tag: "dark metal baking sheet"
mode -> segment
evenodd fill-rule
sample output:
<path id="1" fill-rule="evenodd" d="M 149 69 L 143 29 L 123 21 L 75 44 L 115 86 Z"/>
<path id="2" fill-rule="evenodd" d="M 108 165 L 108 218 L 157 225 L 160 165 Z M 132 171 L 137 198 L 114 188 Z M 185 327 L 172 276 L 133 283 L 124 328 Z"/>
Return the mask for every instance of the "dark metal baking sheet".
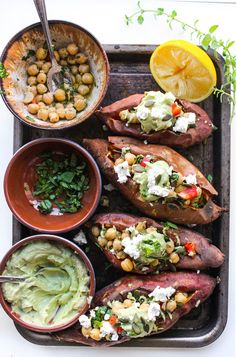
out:
<path id="1" fill-rule="evenodd" d="M 228 257 L 229 235 L 229 213 L 225 212 L 218 220 L 208 225 L 194 228 L 206 236 L 225 253 L 225 262 L 220 269 L 212 269 L 209 273 L 220 277 L 221 282 L 215 290 L 213 295 L 203 304 L 181 319 L 171 330 L 159 335 L 131 341 L 122 345 L 129 347 L 200 347 L 211 343 L 217 339 L 224 329 L 227 320 L 228 284 Z M 204 174 L 213 176 L 213 183 L 219 194 L 216 203 L 229 209 L 230 146 L 230 131 L 229 122 L 230 108 L 225 98 L 221 104 L 213 95 L 200 104 L 209 114 L 218 130 L 205 142 L 180 152 L 197 166 Z M 109 88 L 102 105 L 105 105 L 134 93 L 141 93 L 147 90 L 157 90 L 157 86 L 150 73 L 148 64 L 150 55 L 154 49 L 154 46 L 138 45 L 106 45 L 105 48 L 108 55 L 111 67 L 111 75 Z M 105 138 L 112 133 L 103 130 L 101 125 L 93 115 L 89 120 L 76 127 L 63 131 L 49 131 L 36 129 L 20 123 L 16 118 L 14 125 L 14 151 L 31 140 L 41 137 L 64 137 L 80 143 L 83 137 L 96 137 Z M 88 255 L 94 265 L 98 289 L 119 277 L 122 273 L 109 266 L 99 249 L 95 245 L 91 244 Z M 109 208 L 98 207 L 98 212 L 115 211 L 120 211 L 138 214 L 140 213 L 116 191 L 110 192 L 104 191 L 110 200 Z M 16 325 L 16 327 L 22 336 L 33 343 L 44 345 L 70 345 L 60 343 L 54 340 L 50 334 L 42 334 L 30 331 Z M 27 236 L 37 233 L 26 228 L 15 219 L 13 219 L 13 243 Z M 216 67 L 218 78 L 218 87 L 224 81 L 223 68 L 223 61 L 210 54 Z M 62 235 L 71 240 L 76 233 L 76 231 Z M 103 177 L 103 184 L 107 183 Z"/>

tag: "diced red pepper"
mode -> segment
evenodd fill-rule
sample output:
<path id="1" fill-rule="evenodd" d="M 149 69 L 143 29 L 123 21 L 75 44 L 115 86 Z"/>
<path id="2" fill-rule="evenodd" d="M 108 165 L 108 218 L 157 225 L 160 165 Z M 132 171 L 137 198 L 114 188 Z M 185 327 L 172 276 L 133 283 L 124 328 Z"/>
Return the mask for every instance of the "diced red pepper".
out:
<path id="1" fill-rule="evenodd" d="M 195 245 L 193 242 L 188 242 L 190 243 L 186 243 L 184 247 L 185 247 L 185 249 L 188 254 L 188 255 L 192 256 L 196 254 Z"/>
<path id="2" fill-rule="evenodd" d="M 121 326 L 119 326 L 114 329 L 116 330 L 118 334 L 122 333 L 123 329 Z"/>
<path id="3" fill-rule="evenodd" d="M 182 110 L 182 108 L 175 103 L 173 103 L 172 106 L 172 112 L 173 116 L 177 116 L 181 114 Z"/>
<path id="4" fill-rule="evenodd" d="M 113 325 L 116 323 L 117 319 L 118 318 L 114 315 L 113 315 L 109 318 L 109 322 L 112 326 Z"/>
<path id="5" fill-rule="evenodd" d="M 148 165 L 146 164 L 150 162 L 150 158 L 146 156 L 142 159 L 142 160 L 140 164 L 142 167 L 146 167 Z"/>
<path id="6" fill-rule="evenodd" d="M 197 187 L 194 185 L 190 187 L 188 187 L 179 193 L 178 194 L 179 197 L 185 200 L 190 200 L 197 197 L 198 195 Z"/>

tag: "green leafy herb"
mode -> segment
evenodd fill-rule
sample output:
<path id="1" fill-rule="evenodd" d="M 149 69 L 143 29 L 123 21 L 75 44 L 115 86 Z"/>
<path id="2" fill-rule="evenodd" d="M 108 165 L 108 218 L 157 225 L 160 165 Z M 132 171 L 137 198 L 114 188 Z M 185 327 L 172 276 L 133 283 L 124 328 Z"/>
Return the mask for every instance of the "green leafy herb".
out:
<path id="1" fill-rule="evenodd" d="M 33 122 L 36 120 L 32 117 L 28 115 L 27 114 L 26 119 L 27 119 Z"/>
<path id="2" fill-rule="evenodd" d="M 4 66 L 2 62 L 0 62 L 0 78 L 4 78 L 8 77 L 9 74 Z"/>
<path id="3" fill-rule="evenodd" d="M 27 55 L 22 57 L 22 60 L 25 61 L 31 57 L 33 57 L 35 54 L 35 50 L 31 49 L 30 49 L 27 54 Z"/>
<path id="4" fill-rule="evenodd" d="M 210 183 L 212 183 L 213 179 L 213 177 L 210 173 L 207 177 L 207 178 Z"/>
<path id="5" fill-rule="evenodd" d="M 175 224 L 171 222 L 167 221 L 163 223 L 164 227 L 169 228 L 178 229 L 178 226 Z"/>
<path id="6" fill-rule="evenodd" d="M 42 161 L 37 166 L 36 171 L 38 177 L 34 189 L 33 195 L 42 199 L 38 207 L 41 212 L 45 214 L 50 213 L 53 208 L 53 204 L 57 206 L 61 213 L 76 213 L 82 205 L 81 201 L 84 193 L 88 188 L 89 179 L 88 179 L 86 163 L 82 161 L 74 154 L 55 159 L 53 158 L 51 153 L 45 153 L 41 155 Z"/>
<path id="7" fill-rule="evenodd" d="M 231 105 L 231 121 L 235 115 L 236 97 L 236 56 L 231 53 L 231 49 L 235 43 L 235 41 L 229 40 L 218 39 L 215 34 L 215 32 L 219 26 L 215 24 L 210 27 L 207 33 L 200 30 L 198 26 L 199 20 L 195 20 L 193 24 L 189 24 L 185 22 L 178 18 L 178 13 L 174 10 L 170 13 L 163 8 L 150 9 L 146 9 L 142 7 L 140 1 L 137 4 L 138 8 L 136 12 L 135 12 L 129 16 L 125 14 L 125 23 L 128 25 L 132 23 L 134 18 L 136 19 L 139 24 L 143 24 L 144 20 L 144 14 L 149 13 L 153 14 L 155 17 L 162 16 L 166 18 L 166 21 L 171 30 L 173 23 L 179 24 L 184 31 L 188 31 L 190 33 L 191 39 L 194 37 L 198 40 L 199 44 L 206 50 L 210 48 L 214 50 L 214 54 L 217 58 L 217 50 L 223 57 L 225 61 L 224 67 L 225 77 L 225 83 L 222 84 L 220 88 L 214 88 L 213 92 L 222 103 L 223 97 L 226 97 L 228 101 Z"/>

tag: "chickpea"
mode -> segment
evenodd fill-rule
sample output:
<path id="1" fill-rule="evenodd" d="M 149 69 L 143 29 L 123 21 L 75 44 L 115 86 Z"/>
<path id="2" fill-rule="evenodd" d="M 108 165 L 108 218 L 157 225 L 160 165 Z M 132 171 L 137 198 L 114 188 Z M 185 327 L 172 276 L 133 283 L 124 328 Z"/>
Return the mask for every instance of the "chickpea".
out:
<path id="1" fill-rule="evenodd" d="M 147 233 L 151 233 L 156 231 L 156 228 L 154 227 L 149 227 L 146 229 Z"/>
<path id="2" fill-rule="evenodd" d="M 169 257 L 169 261 L 173 264 L 175 264 L 179 262 L 180 258 L 178 254 L 174 252 L 172 252 Z"/>
<path id="3" fill-rule="evenodd" d="M 29 86 L 29 88 L 28 88 L 30 92 L 32 92 L 35 97 L 37 94 L 37 88 L 34 84 L 33 86 Z"/>
<path id="4" fill-rule="evenodd" d="M 112 310 L 113 314 L 117 314 L 118 311 L 124 308 L 123 303 L 120 302 L 120 301 L 116 301 L 112 303 Z"/>
<path id="5" fill-rule="evenodd" d="M 155 260 L 151 261 L 150 265 L 154 267 L 160 264 L 159 260 L 157 259 L 153 259 Z"/>
<path id="6" fill-rule="evenodd" d="M 47 74 L 52 65 L 51 64 L 50 62 L 47 62 L 43 64 L 42 67 L 42 71 Z"/>
<path id="7" fill-rule="evenodd" d="M 92 84 L 94 80 L 93 75 L 90 73 L 84 73 L 82 76 L 82 82 L 85 84 Z"/>
<path id="8" fill-rule="evenodd" d="M 77 100 L 74 104 L 74 106 L 78 112 L 83 111 L 81 110 L 85 109 L 86 105 L 86 100 L 84 99 L 81 99 Z"/>
<path id="9" fill-rule="evenodd" d="M 124 162 L 124 159 L 120 157 L 121 158 L 116 159 L 115 161 L 115 165 L 118 165 Z"/>
<path id="10" fill-rule="evenodd" d="M 53 94 L 49 92 L 45 93 L 44 93 L 42 98 L 44 103 L 48 105 L 52 104 L 54 100 Z"/>
<path id="11" fill-rule="evenodd" d="M 58 52 L 60 57 L 62 59 L 63 59 L 67 58 L 68 54 L 68 52 L 66 48 L 61 48 L 61 50 L 60 48 Z"/>
<path id="12" fill-rule="evenodd" d="M 149 306 L 150 305 L 144 302 L 140 305 L 139 310 L 146 312 L 147 310 L 148 312 Z"/>
<path id="13" fill-rule="evenodd" d="M 131 306 L 132 306 L 133 302 L 129 299 L 125 299 L 123 302 L 123 306 L 126 308 L 127 308 Z"/>
<path id="14" fill-rule="evenodd" d="M 104 238 L 99 236 L 98 238 L 98 242 L 101 247 L 105 247 L 107 243 L 107 240 Z"/>
<path id="15" fill-rule="evenodd" d="M 96 225 L 94 226 L 92 226 L 91 231 L 91 232 L 93 236 L 98 237 L 100 234 L 100 228 Z"/>
<path id="16" fill-rule="evenodd" d="M 92 329 L 91 328 L 87 328 L 83 327 L 81 329 L 82 335 L 86 337 L 87 339 L 90 335 L 90 333 Z"/>
<path id="17" fill-rule="evenodd" d="M 37 117 L 42 120 L 45 121 L 47 121 L 49 116 L 49 113 L 47 109 L 46 108 L 42 108 L 41 110 L 40 108 L 37 114 Z"/>
<path id="18" fill-rule="evenodd" d="M 56 113 L 57 113 L 60 119 L 64 119 L 65 117 L 65 111 L 64 107 L 62 108 L 60 108 L 56 109 Z"/>
<path id="19" fill-rule="evenodd" d="M 111 241 L 107 241 L 106 249 L 107 248 L 108 249 L 112 248 L 113 244 L 113 242 Z"/>
<path id="20" fill-rule="evenodd" d="M 27 69 L 27 73 L 30 75 L 28 76 L 36 76 L 39 72 L 39 70 L 36 64 L 34 64 L 30 65 Z"/>
<path id="21" fill-rule="evenodd" d="M 186 187 L 182 185 L 180 185 L 175 188 L 175 192 L 179 193 L 183 191 L 183 189 L 184 191 Z"/>
<path id="22" fill-rule="evenodd" d="M 97 328 L 93 328 L 90 332 L 90 336 L 89 334 L 90 338 L 91 338 L 97 341 L 99 341 L 101 338 L 100 334 L 100 330 Z"/>
<path id="23" fill-rule="evenodd" d="M 80 84 L 82 83 L 82 78 L 80 74 L 76 74 L 76 82 Z"/>
<path id="24" fill-rule="evenodd" d="M 55 50 L 54 53 L 55 58 L 58 63 L 60 61 L 60 57 L 58 51 Z"/>
<path id="25" fill-rule="evenodd" d="M 56 103 L 55 106 L 56 109 L 64 109 L 64 105 L 61 103 Z"/>
<path id="26" fill-rule="evenodd" d="M 144 221 L 145 222 L 140 222 L 135 226 L 137 227 L 135 227 L 138 232 L 141 232 L 145 230 L 146 228 L 146 222 Z"/>
<path id="27" fill-rule="evenodd" d="M 129 165 L 133 165 L 136 157 L 134 154 L 130 153 L 126 153 L 125 156 L 125 160 L 127 161 Z"/>
<path id="28" fill-rule="evenodd" d="M 69 54 L 74 56 L 75 55 L 78 53 L 78 47 L 75 43 L 71 43 L 67 46 L 67 50 Z"/>
<path id="29" fill-rule="evenodd" d="M 37 104 L 38 103 L 42 101 L 43 99 L 42 100 L 42 95 L 39 94 L 35 96 L 35 100 Z"/>
<path id="30" fill-rule="evenodd" d="M 176 303 L 182 304 L 186 303 L 187 299 L 187 296 L 184 294 L 180 292 L 179 292 L 175 294 L 175 299 Z"/>
<path id="31" fill-rule="evenodd" d="M 54 93 L 55 100 L 60 101 L 58 102 L 65 101 L 66 97 L 66 94 L 64 90 L 59 88 L 60 89 L 57 89 Z"/>
<path id="32" fill-rule="evenodd" d="M 81 84 L 78 88 L 78 92 L 82 95 L 84 96 L 88 94 L 90 90 L 90 88 L 86 85 Z"/>
<path id="33" fill-rule="evenodd" d="M 119 251 L 122 250 L 122 245 L 120 240 L 116 238 L 115 240 L 114 238 L 113 244 L 113 248 L 115 251 Z"/>
<path id="34" fill-rule="evenodd" d="M 45 103 L 40 101 L 38 103 L 40 109 L 42 109 L 46 107 Z M 42 96 L 42 95 L 41 94 L 41 96 Z"/>
<path id="35" fill-rule="evenodd" d="M 36 61 L 35 63 L 39 69 L 41 69 L 44 62 L 45 61 Z"/>
<path id="36" fill-rule="evenodd" d="M 122 250 L 120 251 L 116 254 L 117 259 L 123 260 L 124 259 L 127 257 L 127 254 Z"/>
<path id="37" fill-rule="evenodd" d="M 132 271 L 134 266 L 133 267 L 133 262 L 128 258 L 127 258 L 121 262 L 121 266 L 123 270 L 128 272 Z"/>
<path id="38" fill-rule="evenodd" d="M 112 227 L 108 229 L 105 234 L 105 238 L 108 240 L 113 240 L 115 239 L 117 235 L 117 231 L 116 228 Z"/>
<path id="39" fill-rule="evenodd" d="M 78 73 L 78 67 L 75 65 L 74 64 L 71 68 L 71 72 L 74 76 L 75 75 Z"/>
<path id="40" fill-rule="evenodd" d="M 82 95 L 78 94 L 77 93 L 74 97 L 74 102 L 78 101 L 79 100 L 85 100 L 85 99 Z"/>
<path id="41" fill-rule="evenodd" d="M 46 79 L 47 79 L 46 75 L 43 71 L 39 71 L 41 72 L 37 75 L 37 82 L 40 83 L 44 83 L 42 84 L 46 83 Z"/>
<path id="42" fill-rule="evenodd" d="M 49 107 L 48 109 L 49 113 L 56 113 L 56 108 L 54 107 Z"/>
<path id="43" fill-rule="evenodd" d="M 85 74 L 83 73 L 88 73 L 90 69 L 89 65 L 87 64 L 82 64 L 80 65 L 79 66 L 79 72 Z"/>
<path id="44" fill-rule="evenodd" d="M 76 63 L 79 64 L 83 64 L 87 62 L 88 58 L 85 54 L 81 53 L 77 53 L 79 54 L 76 54 Z"/>
<path id="45" fill-rule="evenodd" d="M 67 120 L 71 120 L 75 118 L 76 116 L 76 110 L 73 108 L 66 108 L 65 112 L 65 116 Z"/>
<path id="46" fill-rule="evenodd" d="M 174 242 L 171 240 L 167 242 L 166 245 L 166 251 L 169 255 L 170 254 L 173 252 L 174 248 Z"/>
<path id="47" fill-rule="evenodd" d="M 44 84 L 40 83 L 37 85 L 37 90 L 39 94 L 43 94 L 47 92 L 47 88 Z"/>
<path id="48" fill-rule="evenodd" d="M 73 108 L 73 103 L 68 103 L 66 107 L 66 108 L 71 109 Z"/>
<path id="49" fill-rule="evenodd" d="M 44 60 L 47 56 L 47 50 L 41 47 L 42 48 L 38 48 L 36 51 L 36 58 L 39 60 Z"/>
<path id="50" fill-rule="evenodd" d="M 184 179 L 182 174 L 181 173 L 177 173 L 178 177 L 178 180 L 176 182 L 176 187 L 180 185 L 182 185 Z"/>
<path id="51" fill-rule="evenodd" d="M 76 63 L 75 57 L 74 56 L 70 56 L 70 54 L 67 58 L 67 63 L 71 65 L 75 65 Z"/>
<path id="52" fill-rule="evenodd" d="M 176 309 L 177 305 L 175 300 L 171 300 L 167 302 L 166 306 L 166 310 L 170 311 L 171 312 L 172 312 Z"/>
<path id="53" fill-rule="evenodd" d="M 50 112 L 49 115 L 49 119 L 51 123 L 55 123 L 59 121 L 59 115 L 55 112 Z"/>
<path id="54" fill-rule="evenodd" d="M 27 80 L 27 82 L 31 87 L 31 85 L 35 85 L 37 82 L 37 80 L 35 76 L 29 76 Z"/>
<path id="55" fill-rule="evenodd" d="M 68 64 L 66 60 L 62 59 L 63 60 L 59 60 L 61 61 L 59 62 L 61 66 L 67 66 Z"/>
<path id="56" fill-rule="evenodd" d="M 30 91 L 26 93 L 23 101 L 24 104 L 28 104 L 31 103 L 34 97 L 34 94 Z"/>
<path id="57" fill-rule="evenodd" d="M 35 114 L 37 113 L 39 109 L 39 105 L 35 103 L 30 103 L 32 104 L 29 104 L 27 108 L 28 108 L 28 110 L 31 114 Z"/>

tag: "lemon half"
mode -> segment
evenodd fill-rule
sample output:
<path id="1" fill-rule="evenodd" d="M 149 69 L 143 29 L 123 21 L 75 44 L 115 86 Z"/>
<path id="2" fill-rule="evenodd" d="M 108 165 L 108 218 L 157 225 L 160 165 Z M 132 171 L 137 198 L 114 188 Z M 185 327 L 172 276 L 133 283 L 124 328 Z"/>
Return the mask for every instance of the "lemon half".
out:
<path id="1" fill-rule="evenodd" d="M 194 102 L 199 102 L 205 99 L 211 94 L 216 83 L 216 71 L 213 63 L 207 53 L 195 45 L 185 40 L 171 40 L 157 47 L 153 53 L 150 60 L 150 69 L 153 76 L 157 83 L 164 91 L 173 93 L 178 98 Z"/>

